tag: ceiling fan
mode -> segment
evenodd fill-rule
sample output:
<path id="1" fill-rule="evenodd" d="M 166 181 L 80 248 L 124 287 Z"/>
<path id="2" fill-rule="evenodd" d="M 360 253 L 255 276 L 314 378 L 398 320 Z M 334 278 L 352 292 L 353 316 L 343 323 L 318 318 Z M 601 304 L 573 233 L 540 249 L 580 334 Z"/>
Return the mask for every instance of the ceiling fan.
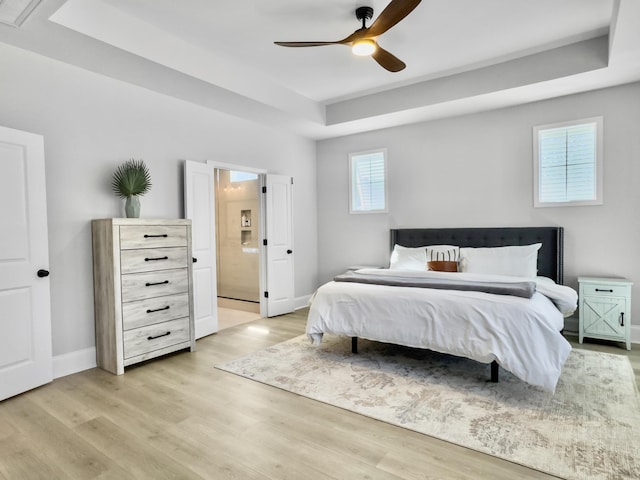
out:
<path id="1" fill-rule="evenodd" d="M 371 25 L 366 28 L 366 21 L 373 17 L 373 8 L 364 6 L 358 7 L 355 12 L 357 19 L 362 22 L 362 27 L 342 40 L 336 41 L 312 42 L 273 42 L 277 45 L 289 47 L 309 47 L 331 45 L 346 45 L 351 47 L 354 54 L 359 55 L 371 55 L 378 64 L 387 70 L 393 72 L 401 71 L 406 67 L 405 63 L 378 45 L 376 38 L 397 24 L 417 7 L 421 0 L 392 0 Z"/>

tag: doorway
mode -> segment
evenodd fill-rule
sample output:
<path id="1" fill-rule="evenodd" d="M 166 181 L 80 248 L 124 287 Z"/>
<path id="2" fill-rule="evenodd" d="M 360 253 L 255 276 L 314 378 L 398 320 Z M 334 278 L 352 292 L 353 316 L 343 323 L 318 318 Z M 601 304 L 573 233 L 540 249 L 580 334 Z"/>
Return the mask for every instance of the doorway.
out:
<path id="1" fill-rule="evenodd" d="M 228 328 L 260 318 L 260 257 L 259 228 L 261 219 L 260 208 L 260 199 L 261 179 L 259 174 L 245 171 L 216 168 L 214 172 L 214 184 L 216 227 L 217 297 L 219 330 Z"/>
<path id="2" fill-rule="evenodd" d="M 295 303 L 292 199 L 293 177 L 269 173 L 264 171 L 211 161 L 204 163 L 184 160 L 184 198 L 185 218 L 192 220 L 192 236 L 195 333 L 196 340 L 219 330 L 218 321 L 217 251 L 215 177 L 215 169 L 241 171 L 257 174 L 260 182 L 258 226 L 259 270 L 259 293 L 260 317 L 272 317 L 294 311 Z M 251 227 L 257 223 L 252 213 Z"/>

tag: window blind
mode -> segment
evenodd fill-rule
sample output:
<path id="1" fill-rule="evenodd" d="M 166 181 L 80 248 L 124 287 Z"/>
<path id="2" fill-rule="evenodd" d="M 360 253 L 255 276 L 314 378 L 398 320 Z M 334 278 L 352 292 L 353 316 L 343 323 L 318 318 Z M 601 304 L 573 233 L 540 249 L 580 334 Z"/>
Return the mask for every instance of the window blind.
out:
<path id="1" fill-rule="evenodd" d="M 377 151 L 368 153 L 351 155 L 351 212 L 361 212 L 382 211 L 386 210 L 385 167 L 385 158 L 384 151 Z"/>
<path id="2" fill-rule="evenodd" d="M 595 122 L 564 127 L 539 130 L 539 202 L 570 202 L 595 200 L 597 192 L 596 187 L 596 157 L 597 125 Z"/>

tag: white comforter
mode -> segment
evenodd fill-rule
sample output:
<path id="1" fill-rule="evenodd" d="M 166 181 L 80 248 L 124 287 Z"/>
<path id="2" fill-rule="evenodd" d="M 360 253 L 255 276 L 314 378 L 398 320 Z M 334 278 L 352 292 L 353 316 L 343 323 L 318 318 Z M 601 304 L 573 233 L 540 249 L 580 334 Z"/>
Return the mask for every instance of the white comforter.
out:
<path id="1" fill-rule="evenodd" d="M 546 278 L 537 278 L 536 291 L 531 299 L 467 291 L 375 285 L 345 282 L 329 282 L 319 288 L 311 299 L 306 332 L 314 343 L 319 343 L 324 333 L 350 336 L 413 347 L 424 348 L 469 358 L 486 364 L 495 360 L 505 369 L 527 382 L 553 392 L 571 347 L 560 333 L 564 322 L 563 317 L 572 313 L 577 305 L 577 293 L 569 287 L 558 285 Z M 464 273 L 423 272 L 376 269 L 360 269 L 358 273 L 410 276 L 447 276 L 478 281 L 521 281 L 532 279 Z"/>

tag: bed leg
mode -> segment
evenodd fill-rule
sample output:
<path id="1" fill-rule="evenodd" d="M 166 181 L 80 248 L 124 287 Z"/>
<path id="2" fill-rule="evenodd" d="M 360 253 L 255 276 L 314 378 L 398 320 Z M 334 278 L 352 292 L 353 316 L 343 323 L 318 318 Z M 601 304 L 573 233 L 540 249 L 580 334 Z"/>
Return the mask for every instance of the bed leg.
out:
<path id="1" fill-rule="evenodd" d="M 358 337 L 352 337 L 352 353 L 357 354 L 358 352 Z"/>
<path id="2" fill-rule="evenodd" d="M 498 383 L 499 381 L 499 366 L 498 364 L 495 360 L 491 362 L 491 377 L 490 381 L 494 383 Z"/>

